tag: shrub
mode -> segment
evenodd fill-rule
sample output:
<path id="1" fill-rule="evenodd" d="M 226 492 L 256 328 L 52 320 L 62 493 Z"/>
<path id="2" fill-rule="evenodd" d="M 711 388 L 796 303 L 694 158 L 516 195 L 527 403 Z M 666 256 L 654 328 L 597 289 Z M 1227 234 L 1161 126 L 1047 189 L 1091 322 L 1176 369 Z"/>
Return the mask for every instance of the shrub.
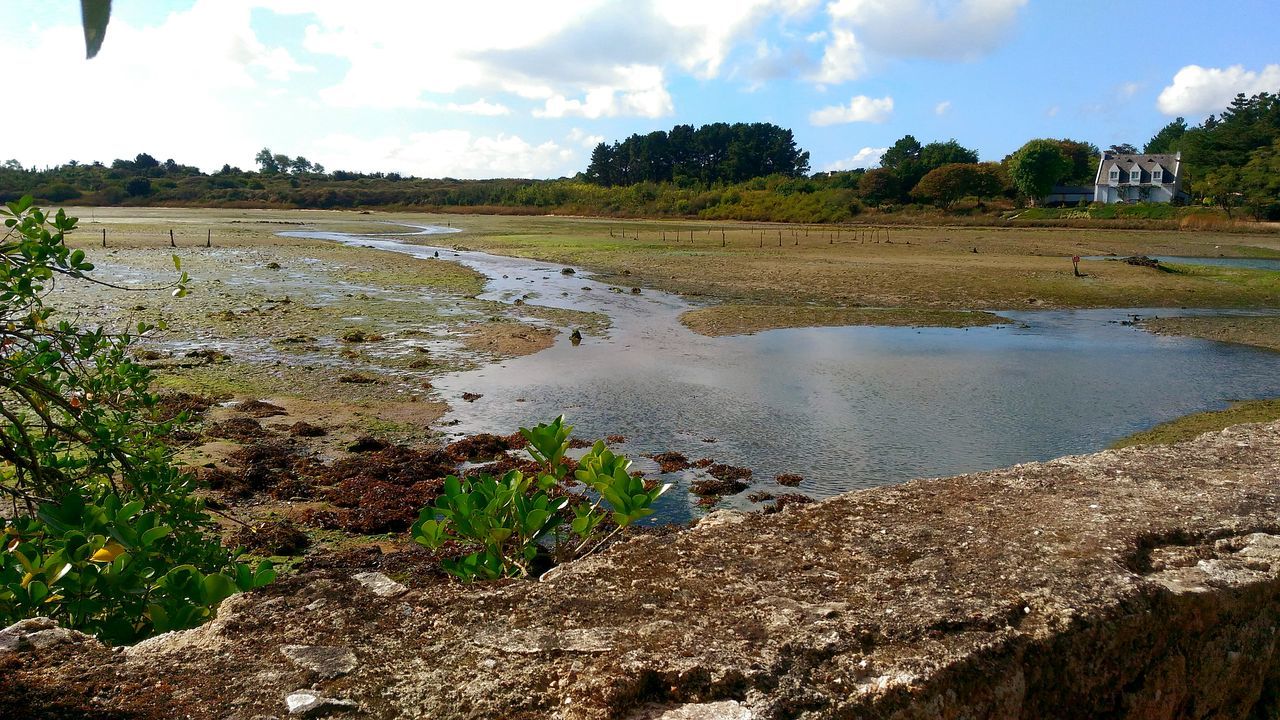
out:
<path id="1" fill-rule="evenodd" d="M 126 182 L 124 189 L 127 195 L 131 197 L 143 197 L 151 194 L 152 190 L 152 185 L 150 179 L 143 177 L 135 177 Z"/>
<path id="2" fill-rule="evenodd" d="M 218 603 L 231 594 L 270 582 L 275 575 L 270 565 L 246 566 L 211 536 L 212 524 L 194 491 L 194 478 L 179 472 L 161 439 L 185 416 L 160 422 L 156 398 L 148 392 L 149 370 L 130 361 L 131 335 L 81 329 L 67 321 L 55 321 L 54 310 L 42 303 L 60 277 L 88 280 L 93 269 L 82 251 L 68 249 L 63 240 L 77 222 L 60 211 L 51 217 L 33 206 L 29 196 L 0 210 L 8 230 L 0 246 L 0 494 L 6 501 L 8 516 L 0 527 L 0 625 L 42 614 L 111 642 L 130 642 L 155 633 L 194 626 L 212 616 Z M 177 297 L 186 293 L 184 273 L 172 287 Z M 138 325 L 138 335 L 151 328 Z"/>
<path id="3" fill-rule="evenodd" d="M 528 443 L 527 450 L 540 469 L 535 478 L 513 469 L 499 478 L 483 473 L 475 481 L 448 476 L 434 505 L 423 509 L 411 531 L 416 542 L 434 550 L 451 541 L 476 550 L 462 557 L 442 561 L 443 569 L 464 581 L 533 575 L 534 560 L 543 552 L 545 538 L 564 524 L 578 540 L 566 544 L 557 533 L 551 556 L 564 561 L 589 554 L 634 522 L 654 513 L 652 505 L 671 485 L 646 486 L 645 481 L 629 474 L 630 461 L 610 451 L 599 441 L 579 461 L 573 477 L 597 494 L 594 502 L 577 504 L 572 509 L 560 486 L 570 470 L 564 455 L 569 446 L 572 429 L 561 416 L 550 422 L 519 430 Z M 613 528 L 609 533 L 602 532 L 607 525 Z"/>

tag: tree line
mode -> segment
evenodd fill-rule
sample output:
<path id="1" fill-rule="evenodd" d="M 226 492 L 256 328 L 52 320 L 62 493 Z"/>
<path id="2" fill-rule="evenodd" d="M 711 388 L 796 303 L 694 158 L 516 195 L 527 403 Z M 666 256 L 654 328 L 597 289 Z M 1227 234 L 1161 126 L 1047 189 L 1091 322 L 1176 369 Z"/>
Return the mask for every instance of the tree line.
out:
<path id="1" fill-rule="evenodd" d="M 998 162 L 981 162 L 977 152 L 954 139 L 922 142 L 910 134 L 893 143 L 875 169 L 809 173 L 809 154 L 797 147 L 791 131 L 768 123 L 716 123 L 695 128 L 689 124 L 596 146 L 589 167 L 575 177 L 552 180 L 495 179 L 491 180 L 423 179 L 392 173 L 333 172 L 316 163 L 263 148 L 256 156 L 257 169 L 244 170 L 228 165 L 213 173 L 145 153 L 106 164 L 73 162 L 41 170 L 24 167 L 14 159 L 0 165 L 0 200 L 9 201 L 30 193 L 47 202 L 110 205 L 184 204 L 217 206 L 335 208 L 375 207 L 506 212 L 556 212 L 595 215 L 827 222 L 844 221 L 870 208 L 882 213 L 930 207 L 952 214 L 996 212 L 1045 197 L 1055 185 L 1092 186 L 1101 149 L 1090 142 L 1066 138 L 1036 138 Z M 1280 95 L 1264 93 L 1238 97 L 1227 109 L 1192 128 L 1180 117 L 1156 133 L 1141 150 L 1150 153 L 1183 151 L 1184 187 L 1196 201 L 1215 202 L 1229 212 L 1242 207 L 1257 219 L 1277 219 L 1280 209 Z M 1137 153 L 1135 145 L 1122 144 L 1109 147 L 1112 152 Z"/>
<path id="2" fill-rule="evenodd" d="M 696 128 L 691 125 L 676 125 L 669 131 L 657 131 L 642 135 L 634 134 L 622 141 L 609 144 L 601 142 L 594 148 L 584 178 L 591 183 L 604 186 L 628 185 L 640 182 L 673 182 L 683 187 L 721 183 L 735 183 L 775 174 L 796 177 L 809 174 L 809 153 L 798 148 L 791 130 L 769 123 L 713 123 Z"/>
<path id="3" fill-rule="evenodd" d="M 1250 96 L 1238 94 L 1220 114 L 1210 115 L 1199 125 L 1189 126 L 1184 118 L 1178 117 L 1156 133 L 1144 147 L 1144 152 L 1153 153 L 1181 152 L 1193 193 L 1213 201 L 1229 214 L 1241 207 L 1257 220 L 1280 220 L 1280 93 L 1263 92 Z"/>

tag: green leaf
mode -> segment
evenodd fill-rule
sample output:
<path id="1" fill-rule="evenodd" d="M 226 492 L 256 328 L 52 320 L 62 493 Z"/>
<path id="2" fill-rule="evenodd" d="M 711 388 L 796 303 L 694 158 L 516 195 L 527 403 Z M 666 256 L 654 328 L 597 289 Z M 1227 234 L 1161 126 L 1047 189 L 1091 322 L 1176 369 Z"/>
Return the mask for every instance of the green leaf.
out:
<path id="1" fill-rule="evenodd" d="M 139 539 L 139 543 L 143 548 L 148 547 L 156 541 L 172 532 L 172 528 L 162 525 L 143 532 Z"/>
<path id="2" fill-rule="evenodd" d="M 92 59 L 97 55 L 103 43 L 111 11 L 111 0 L 81 0 L 82 18 L 86 50 L 86 59 Z"/>
<path id="3" fill-rule="evenodd" d="M 226 598 L 238 592 L 238 588 L 227 575 L 220 573 L 212 573 L 204 577 L 201 583 L 202 589 L 202 599 L 204 603 L 210 606 L 216 605 Z"/>

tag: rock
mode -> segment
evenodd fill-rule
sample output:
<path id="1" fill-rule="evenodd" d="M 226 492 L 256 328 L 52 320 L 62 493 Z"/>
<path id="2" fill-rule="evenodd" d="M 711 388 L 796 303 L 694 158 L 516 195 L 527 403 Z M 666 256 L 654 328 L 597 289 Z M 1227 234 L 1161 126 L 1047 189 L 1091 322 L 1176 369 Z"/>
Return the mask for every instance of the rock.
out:
<path id="1" fill-rule="evenodd" d="M 332 679 L 349 673 L 359 665 L 354 653 L 347 647 L 324 646 L 286 645 L 279 648 L 280 652 L 297 666 L 315 673 L 322 679 Z"/>
<path id="2" fill-rule="evenodd" d="M 406 587 L 379 572 L 366 572 L 353 575 L 353 579 L 359 582 L 375 595 L 384 598 L 395 598 L 407 591 Z"/>
<path id="3" fill-rule="evenodd" d="M 125 716 L 141 707 L 155 717 L 287 715 L 282 700 L 292 692 L 307 694 L 289 706 L 350 715 L 349 703 L 322 704 L 324 694 L 360 699 L 371 718 L 560 718 L 564 720 L 688 718 L 798 718 L 1114 718 L 1118 720 L 1171 720 L 1195 716 L 1239 720 L 1279 717 L 1280 518 L 1280 421 L 1239 426 L 1171 446 L 1136 447 L 852 492 L 772 515 L 713 512 L 691 531 L 639 536 L 542 575 L 545 582 L 504 581 L 465 588 L 452 582 L 390 601 L 351 583 L 350 573 L 283 582 L 268 592 L 297 593 L 268 608 L 257 592 L 231 597 L 207 625 L 145 641 L 117 655 L 77 644 L 3 664 L 0 706 L 5 688 L 47 690 L 71 699 L 103 694 L 102 716 Z M 359 667 L 322 691 L 295 684 L 299 672 L 275 650 L 291 643 L 360 647 Z M 273 707 L 225 707 L 241 693 Z M 402 571 L 386 557 L 369 568 Z M 370 572 L 374 587 L 397 584 Z M 323 609 L 303 609 L 323 597 Z"/>
<path id="4" fill-rule="evenodd" d="M 780 485 L 787 487 L 794 487 L 799 485 L 803 481 L 803 477 L 796 474 L 784 473 L 776 476 L 775 481 Z"/>
<path id="5" fill-rule="evenodd" d="M 752 711 L 737 701 L 726 700 L 717 702 L 695 703 L 688 703 L 673 707 L 654 707 L 646 708 L 630 716 L 629 720 L 754 720 Z"/>
<path id="6" fill-rule="evenodd" d="M 45 617 L 36 617 L 18 621 L 0 631 L 0 653 L 43 649 L 57 645 L 71 643 L 97 642 L 95 638 L 79 631 L 59 626 L 53 619 Z"/>
<path id="7" fill-rule="evenodd" d="M 561 274 L 566 275 L 574 275 L 576 271 L 572 268 L 567 267 L 561 270 Z"/>
<path id="8" fill-rule="evenodd" d="M 0 631 L 0 652 L 10 652 L 24 650 L 30 648 L 29 635 L 58 627 L 56 621 L 46 617 L 36 617 L 18 621 Z"/>
<path id="9" fill-rule="evenodd" d="M 359 709 L 358 704 L 350 700 L 325 697 L 309 690 L 300 690 L 288 694 L 285 699 L 289 714 L 304 717 L 319 717 L 333 712 L 348 711 L 355 711 Z"/>
<path id="10" fill-rule="evenodd" d="M 326 430 L 320 427 L 304 421 L 298 421 L 289 427 L 289 433 L 294 436 L 299 437 L 318 437 L 326 435 Z"/>
<path id="11" fill-rule="evenodd" d="M 96 641 L 93 637 L 77 630 L 60 627 L 55 627 L 29 634 L 26 638 L 31 647 L 38 650 L 57 645 L 69 643 L 78 643 Z"/>
<path id="12" fill-rule="evenodd" d="M 363 435 L 347 447 L 348 452 L 358 453 L 373 452 L 384 450 L 390 447 L 389 443 L 369 435 Z"/>

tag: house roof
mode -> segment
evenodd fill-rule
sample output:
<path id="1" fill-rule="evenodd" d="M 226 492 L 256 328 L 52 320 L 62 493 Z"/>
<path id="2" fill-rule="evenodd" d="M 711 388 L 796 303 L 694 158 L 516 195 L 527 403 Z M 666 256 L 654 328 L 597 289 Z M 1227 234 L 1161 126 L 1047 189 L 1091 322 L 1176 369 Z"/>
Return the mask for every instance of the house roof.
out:
<path id="1" fill-rule="evenodd" d="M 1104 152 L 1100 163 L 1096 182 L 1104 182 L 1113 168 L 1117 168 L 1123 173 L 1128 173 L 1136 166 L 1142 171 L 1144 179 L 1149 178 L 1152 171 L 1156 169 L 1161 169 L 1167 174 L 1177 175 L 1180 158 L 1180 154 L 1114 154 L 1110 152 Z"/>

